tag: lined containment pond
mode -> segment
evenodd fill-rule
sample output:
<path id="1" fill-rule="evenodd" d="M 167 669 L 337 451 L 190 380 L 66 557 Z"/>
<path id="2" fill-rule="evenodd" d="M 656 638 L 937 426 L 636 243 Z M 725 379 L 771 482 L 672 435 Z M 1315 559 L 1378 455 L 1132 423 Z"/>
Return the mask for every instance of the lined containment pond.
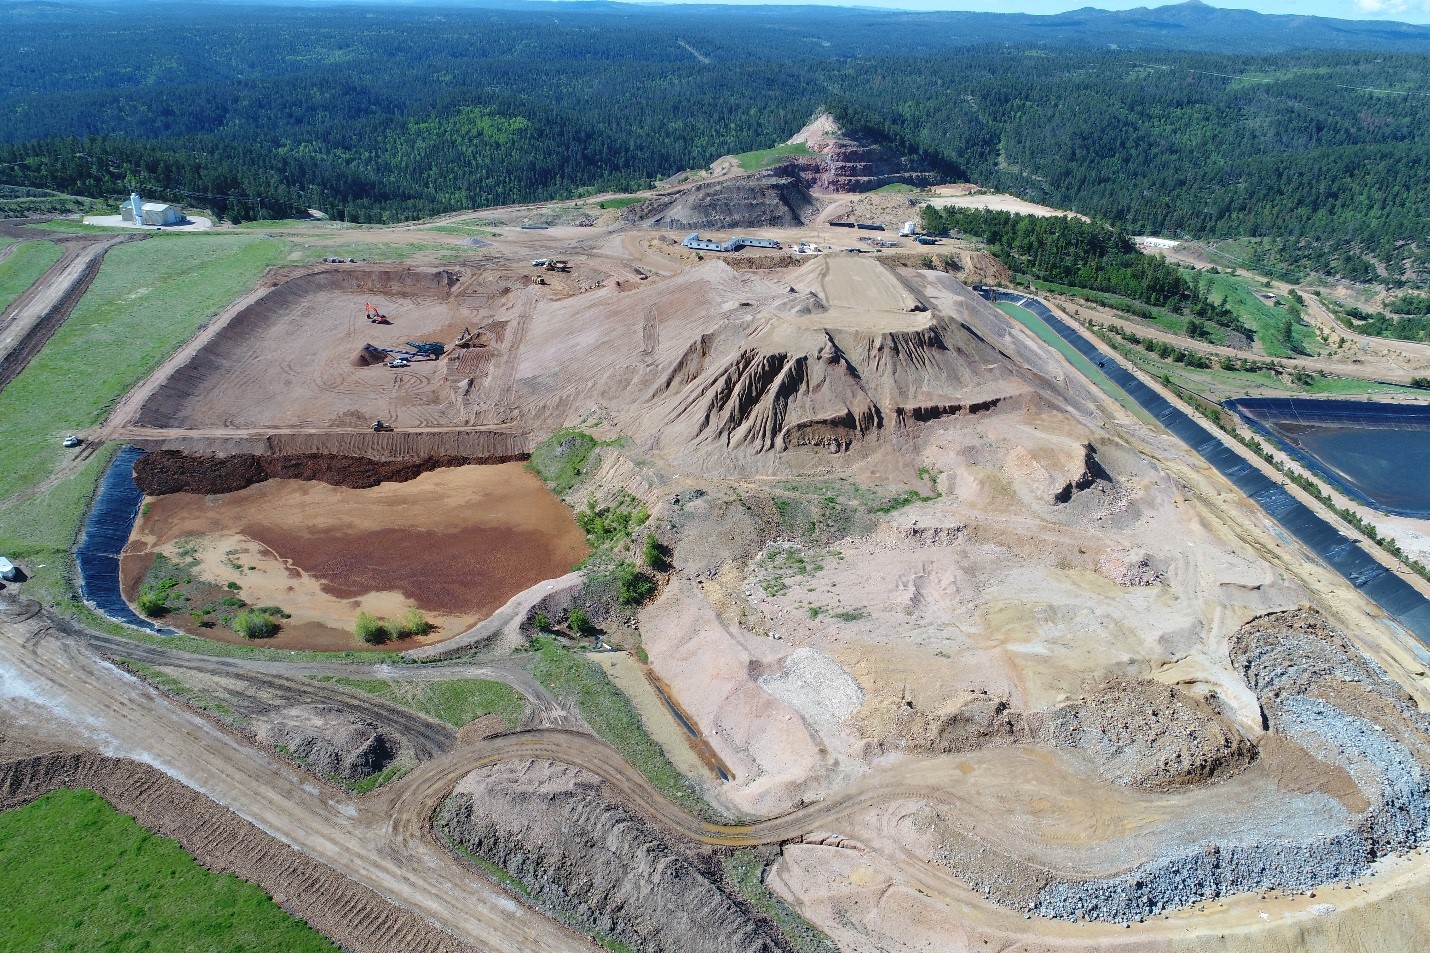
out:
<path id="1" fill-rule="evenodd" d="M 1391 404 L 1360 401 L 1283 398 L 1246 398 L 1225 403 L 1254 429 L 1266 436 L 1353 499 L 1394 515 L 1430 518 L 1430 405 Z"/>

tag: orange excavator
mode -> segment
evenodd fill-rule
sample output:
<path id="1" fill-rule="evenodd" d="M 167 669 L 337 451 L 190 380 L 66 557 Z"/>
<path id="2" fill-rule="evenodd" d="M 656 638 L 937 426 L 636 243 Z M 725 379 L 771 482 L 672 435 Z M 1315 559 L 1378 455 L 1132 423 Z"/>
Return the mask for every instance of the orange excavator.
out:
<path id="1" fill-rule="evenodd" d="M 392 324 L 386 315 L 381 312 L 369 302 L 365 302 L 366 316 L 367 320 L 375 324 L 386 325 Z"/>

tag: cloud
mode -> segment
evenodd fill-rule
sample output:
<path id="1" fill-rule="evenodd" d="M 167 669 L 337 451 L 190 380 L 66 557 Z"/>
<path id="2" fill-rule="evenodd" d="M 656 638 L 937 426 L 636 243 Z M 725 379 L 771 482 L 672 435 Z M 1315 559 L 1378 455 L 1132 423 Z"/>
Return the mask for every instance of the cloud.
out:
<path id="1" fill-rule="evenodd" d="M 1425 0 L 1356 0 L 1356 8 L 1361 12 L 1373 15 L 1399 15 L 1430 12 L 1430 3 Z"/>

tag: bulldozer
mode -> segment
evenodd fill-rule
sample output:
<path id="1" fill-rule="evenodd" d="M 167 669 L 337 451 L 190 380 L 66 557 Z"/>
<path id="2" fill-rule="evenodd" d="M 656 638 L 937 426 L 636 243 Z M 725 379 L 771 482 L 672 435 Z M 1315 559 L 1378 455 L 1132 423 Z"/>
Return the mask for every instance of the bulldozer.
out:
<path id="1" fill-rule="evenodd" d="M 365 315 L 367 320 L 375 324 L 384 325 L 390 325 L 391 323 L 387 316 L 369 302 L 365 302 Z"/>

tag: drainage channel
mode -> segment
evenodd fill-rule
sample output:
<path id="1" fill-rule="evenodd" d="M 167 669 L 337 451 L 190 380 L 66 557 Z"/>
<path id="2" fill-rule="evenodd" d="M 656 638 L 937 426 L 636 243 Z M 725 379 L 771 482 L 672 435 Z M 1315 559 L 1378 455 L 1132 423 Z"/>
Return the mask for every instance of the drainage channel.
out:
<path id="1" fill-rule="evenodd" d="M 1247 461 L 1190 416 L 1132 374 L 1119 359 L 1108 355 L 1051 311 L 1044 302 L 1015 291 L 1000 289 L 981 289 L 977 292 L 990 301 L 993 296 L 1031 311 L 1084 356 L 1165 427 L 1263 509 L 1287 531 L 1362 592 L 1426 646 L 1430 648 L 1430 600 L 1359 547 L 1359 541 L 1347 536 Z"/>
<path id="2" fill-rule="evenodd" d="M 119 567 L 120 555 L 129 538 L 142 504 L 143 494 L 133 480 L 133 464 L 145 451 L 125 446 L 117 454 L 106 471 L 85 523 L 83 533 L 75 552 L 79 575 L 81 594 L 86 601 L 111 620 L 158 634 L 173 634 L 170 630 L 162 629 L 135 613 L 125 601 L 121 593 Z"/>

